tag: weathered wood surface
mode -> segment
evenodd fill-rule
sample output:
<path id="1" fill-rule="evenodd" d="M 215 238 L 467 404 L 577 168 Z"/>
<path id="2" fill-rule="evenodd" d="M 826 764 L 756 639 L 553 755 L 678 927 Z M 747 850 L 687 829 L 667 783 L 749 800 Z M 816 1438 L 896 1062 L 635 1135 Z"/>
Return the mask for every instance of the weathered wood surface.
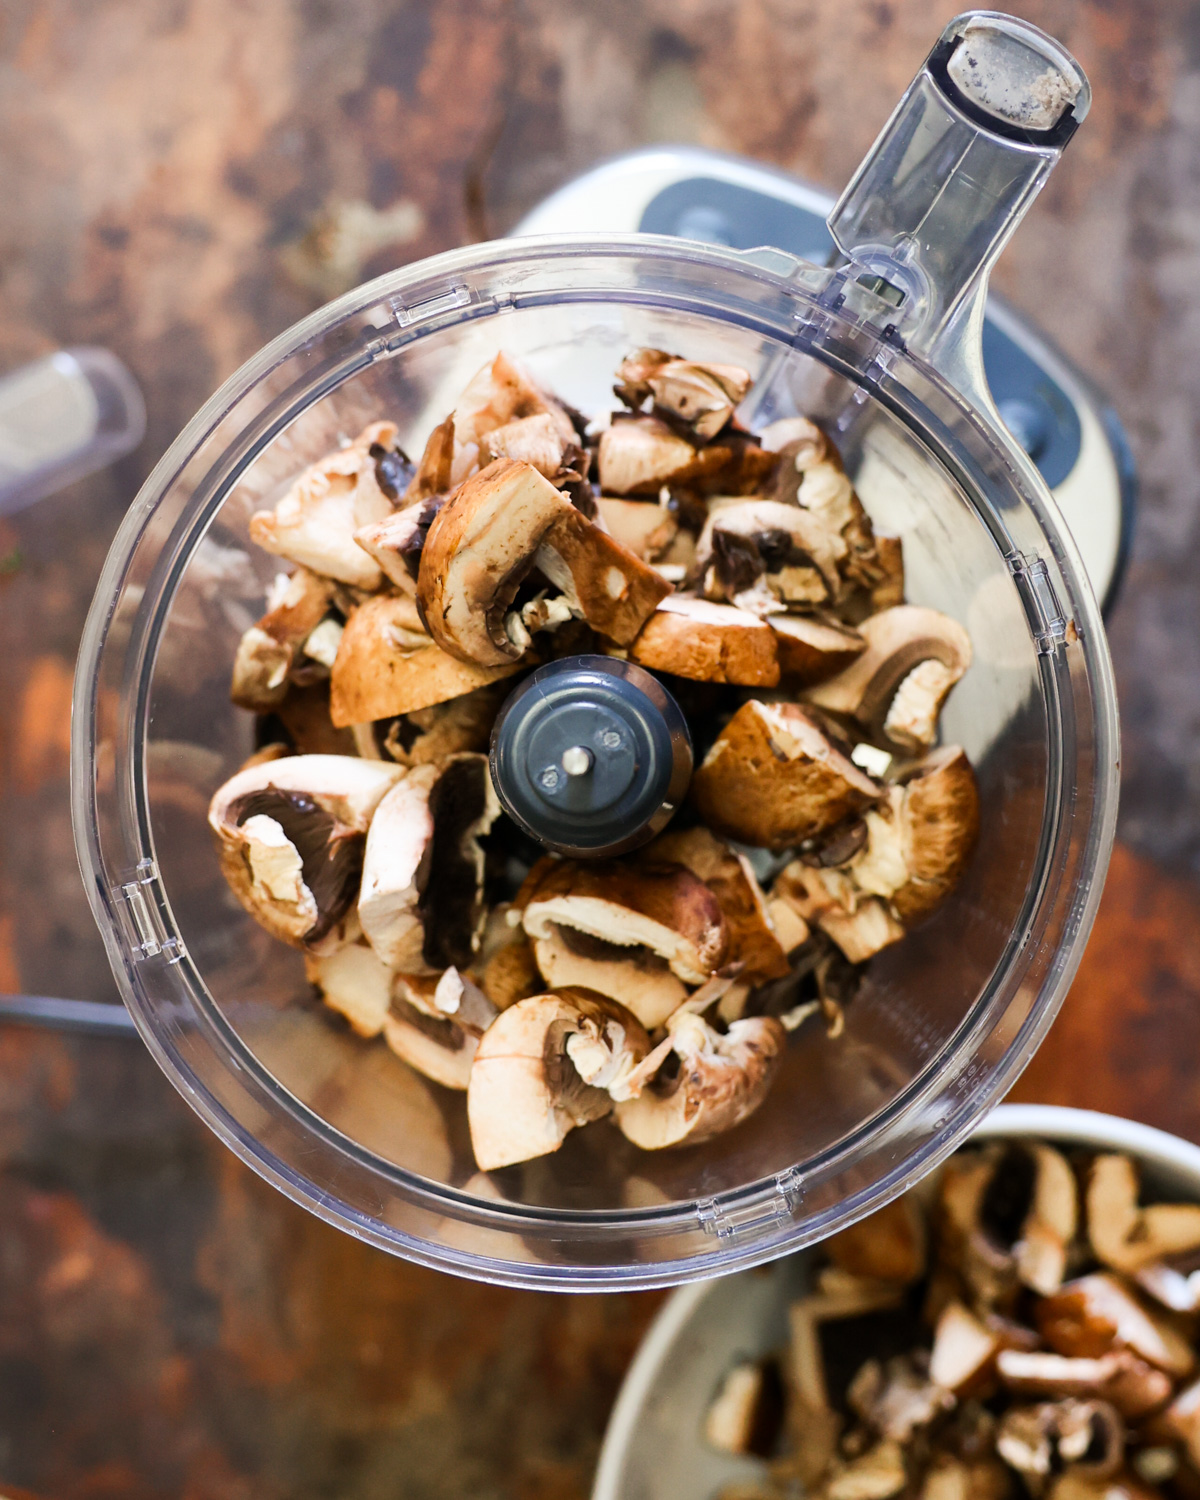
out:
<path id="1" fill-rule="evenodd" d="M 895 0 L 291 0 L 4 0 L 0 5 L 0 368 L 65 343 L 107 343 L 133 367 L 149 398 L 149 436 L 130 459 L 0 527 L 0 989 L 106 998 L 113 990 L 74 867 L 66 795 L 70 675 L 85 610 L 110 538 L 139 482 L 197 405 L 266 339 L 331 295 L 392 264 L 503 230 L 546 191 L 603 156 L 647 141 L 685 140 L 756 155 L 835 187 L 852 171 L 953 4 Z M 66 1500 L 308 1496 L 574 1500 L 584 1494 L 618 1378 L 659 1299 L 555 1298 L 469 1286 L 388 1259 L 327 1228 L 251 1177 L 187 1112 L 136 1044 L 0 1030 L 0 1479 Z M 1097 94 L 1092 116 L 1000 266 L 997 284 L 1106 387 L 1130 427 L 1145 485 L 1137 548 L 1112 629 L 1126 726 L 1122 836 L 1095 937 L 1061 1019 L 1016 1094 L 1113 1110 L 1200 1137 L 1200 603 L 1196 337 L 1200 318 L 1200 11 L 1181 0 L 1020 0 L 1012 7 L 1060 34 L 1086 64 Z"/>

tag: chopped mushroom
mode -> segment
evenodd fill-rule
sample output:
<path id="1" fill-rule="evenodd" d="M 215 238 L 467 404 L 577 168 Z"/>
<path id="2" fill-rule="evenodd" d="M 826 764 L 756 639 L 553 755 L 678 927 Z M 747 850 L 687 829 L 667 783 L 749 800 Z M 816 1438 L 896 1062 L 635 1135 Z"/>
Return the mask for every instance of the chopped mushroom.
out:
<path id="1" fill-rule="evenodd" d="M 352 612 L 343 632 L 331 675 L 330 713 L 334 726 L 347 727 L 406 715 L 475 692 L 519 671 L 519 661 L 486 667 L 461 660 L 442 650 L 424 630 L 415 602 L 407 597 L 383 595 L 366 600 Z"/>
<path id="2" fill-rule="evenodd" d="M 878 799 L 880 788 L 837 749 L 810 715 L 794 704 L 765 704 L 753 699 L 742 706 L 723 729 L 692 778 L 692 797 L 701 815 L 713 830 L 754 845 L 781 850 L 817 835 Z"/>
<path id="3" fill-rule="evenodd" d="M 430 527 L 448 497 L 440 494 L 408 506 L 384 518 L 360 527 L 354 533 L 355 541 L 376 563 L 384 576 L 404 593 L 416 597 L 420 559 Z"/>
<path id="4" fill-rule="evenodd" d="M 1200 1204 L 1155 1204 L 1145 1208 L 1139 1206 L 1139 1182 L 1137 1168 L 1128 1156 L 1116 1154 L 1099 1155 L 1090 1168 L 1087 1189 L 1087 1220 L 1090 1243 L 1098 1259 L 1114 1269 L 1132 1275 L 1171 1256 L 1200 1250 Z"/>
<path id="5" fill-rule="evenodd" d="M 783 1391 L 778 1365 L 773 1361 L 741 1361 L 729 1370 L 705 1417 L 704 1435 L 710 1446 L 720 1451 L 769 1457 L 778 1441 L 783 1419 Z"/>
<path id="6" fill-rule="evenodd" d="M 1042 1299 L 1037 1308 L 1037 1327 L 1050 1347 L 1063 1355 L 1096 1358 L 1118 1348 L 1126 1348 L 1173 1377 L 1187 1376 L 1195 1366 L 1195 1355 L 1187 1341 L 1168 1317 L 1143 1305 L 1132 1292 L 1114 1276 L 1096 1272 L 1063 1285 L 1054 1295 Z"/>
<path id="7" fill-rule="evenodd" d="M 480 1039 L 497 1014 L 496 1008 L 473 983 L 451 965 L 432 983 L 416 975 L 397 974 L 390 1006 L 382 1027 L 386 1042 L 393 1052 L 423 1075 L 453 1090 L 466 1091 Z"/>
<path id="8" fill-rule="evenodd" d="M 644 667 L 697 681 L 769 687 L 780 681 L 774 634 L 765 623 L 747 611 L 676 593 L 662 600 L 629 649 L 629 658 Z"/>
<path id="9" fill-rule="evenodd" d="M 566 438 L 549 412 L 516 419 L 488 432 L 480 439 L 480 464 L 485 465 L 501 457 L 529 463 L 548 479 L 553 479 L 562 467 L 565 453 L 574 435 L 572 429 L 571 438 Z"/>
<path id="10" fill-rule="evenodd" d="M 942 1311 L 936 1326 L 929 1367 L 930 1377 L 935 1384 L 956 1395 L 978 1394 L 984 1387 L 1001 1344 L 998 1336 L 982 1324 L 967 1308 L 957 1301 L 951 1301 Z"/>
<path id="11" fill-rule="evenodd" d="M 797 686 L 809 686 L 842 672 L 865 648 L 866 643 L 860 633 L 838 622 L 810 616 L 772 614 L 767 621 L 776 638 L 776 645 L 782 681 Z"/>
<path id="12" fill-rule="evenodd" d="M 321 992 L 325 1004 L 345 1017 L 355 1032 L 364 1037 L 379 1036 L 386 1021 L 391 1000 L 393 974 L 366 943 L 356 941 L 325 955 L 305 954 L 306 976 Z"/>
<path id="13" fill-rule="evenodd" d="M 422 616 L 434 640 L 452 656 L 488 667 L 517 661 L 530 644 L 530 629 L 514 603 L 519 588 L 535 567 L 563 596 L 567 608 L 552 623 L 577 615 L 619 643 L 629 643 L 670 587 L 655 571 L 592 524 L 533 466 L 501 458 L 465 482 L 439 511 L 430 528 L 421 556 L 417 597 Z"/>
<path id="14" fill-rule="evenodd" d="M 651 397 L 656 408 L 686 425 L 699 441 L 706 441 L 716 436 L 732 417 L 734 408 L 747 395 L 751 382 L 750 372 L 740 367 L 689 360 L 654 349 L 642 349 L 624 360 L 618 370 L 615 390 L 622 401 L 636 411 Z"/>
<path id="15" fill-rule="evenodd" d="M 740 964 L 738 979 L 754 985 L 789 973 L 787 954 L 777 935 L 760 885 L 746 857 L 733 851 L 703 826 L 687 830 L 668 831 L 647 848 L 645 858 L 682 865 L 708 886 L 718 900 L 729 934 L 726 962 Z"/>
<path id="16" fill-rule="evenodd" d="M 678 518 L 668 505 L 650 500 L 626 500 L 601 496 L 596 503 L 599 520 L 614 539 L 644 561 L 655 563 L 661 561 L 679 533 Z"/>
<path id="17" fill-rule="evenodd" d="M 539 880 L 530 886 L 523 902 L 523 926 L 533 942 L 537 966 L 550 986 L 582 985 L 622 1001 L 646 1027 L 659 1026 L 687 997 L 686 985 L 703 984 L 726 957 L 728 930 L 717 898 L 702 881 L 682 866 L 613 860 L 565 861 L 548 862 Z"/>
<path id="18" fill-rule="evenodd" d="M 1041 1350 L 1001 1349 L 995 1358 L 997 1375 L 1005 1387 L 1016 1394 L 1061 1398 L 1069 1396 L 1096 1396 L 1106 1399 L 1126 1418 L 1136 1420 L 1163 1406 L 1172 1394 L 1172 1383 L 1167 1375 L 1125 1350 L 1093 1358 L 1070 1357 Z"/>
<path id="19" fill-rule="evenodd" d="M 616 1106 L 616 1122 L 627 1139 L 643 1149 L 651 1150 L 701 1142 L 738 1125 L 762 1104 L 786 1042 L 786 1032 L 774 1018 L 762 1017 L 734 1021 L 724 1036 L 698 1016 L 681 1010 L 667 1021 L 672 1054 L 636 1097 L 619 1100 Z"/>
<path id="20" fill-rule="evenodd" d="M 306 469 L 272 510 L 255 513 L 249 525 L 251 539 L 266 549 L 321 574 L 369 591 L 381 583 L 380 569 L 354 540 L 357 529 L 392 514 L 393 502 L 379 484 L 374 447 L 390 448 L 397 431 L 392 423 L 382 422 L 369 425 L 354 442 Z"/>
<path id="21" fill-rule="evenodd" d="M 209 822 L 219 841 L 222 871 L 239 903 L 274 936 L 294 946 L 327 953 L 348 941 L 363 861 L 365 835 L 379 803 L 403 773 L 400 768 L 340 756 L 305 755 L 262 762 L 238 773 L 219 789 L 210 803 Z"/>
<path id="22" fill-rule="evenodd" d="M 821 522 L 801 508 L 758 499 L 714 502 L 707 524 L 697 544 L 695 568 L 704 596 L 715 601 L 725 601 L 765 617 L 792 608 L 811 608 L 828 600 L 838 587 L 836 558 L 830 535 Z"/>
<path id="23" fill-rule="evenodd" d="M 442 970 L 449 965 L 468 966 L 478 949 L 485 912 L 482 902 L 483 852 L 479 842 L 500 812 L 484 756 L 467 753 L 412 769 L 379 803 L 365 847 L 358 912 L 364 934 L 380 959 L 391 967 L 414 973 Z"/>
<path id="24" fill-rule="evenodd" d="M 836 868 L 816 868 L 799 859 L 791 863 L 779 874 L 772 889 L 773 899 L 786 904 L 805 922 L 815 924 L 833 940 L 852 963 L 860 963 L 903 937 L 904 929 L 881 899 L 863 895 L 846 873 Z"/>
<path id="25" fill-rule="evenodd" d="M 464 390 L 453 413 L 454 430 L 459 451 L 457 466 L 461 471 L 467 459 L 462 451 L 480 447 L 485 438 L 524 419 L 546 416 L 564 447 L 574 442 L 577 433 L 564 407 L 540 388 L 526 371 L 502 351 L 490 363 L 479 370 Z"/>
<path id="26" fill-rule="evenodd" d="M 927 1255 L 927 1235 L 924 1212 L 912 1194 L 904 1194 L 888 1205 L 825 1241 L 824 1248 L 835 1265 L 859 1277 L 907 1284 L 915 1281 L 925 1272 Z"/>
<path id="27" fill-rule="evenodd" d="M 471 1070 L 466 1104 L 473 1150 L 480 1170 L 489 1171 L 557 1151 L 571 1129 L 607 1114 L 613 1108 L 608 1086 L 644 1057 L 650 1046 L 644 1030 L 634 1016 L 617 1002 L 583 989 L 571 988 L 523 999 L 500 1014 L 482 1038 Z"/>
<path id="28" fill-rule="evenodd" d="M 890 892 L 890 902 L 902 922 L 909 925 L 929 915 L 954 888 L 977 841 L 979 826 L 979 795 L 974 773 L 965 752 L 957 745 L 938 749 L 916 765 L 903 782 L 898 817 L 900 852 L 907 875 L 905 882 Z"/>
<path id="29" fill-rule="evenodd" d="M 501 683 L 480 688 L 456 698 L 373 723 L 354 725 L 354 739 L 358 753 L 367 759 L 388 760 L 407 766 L 423 764 L 458 752 L 486 750 L 495 719 L 507 690 Z"/>
<path id="30" fill-rule="evenodd" d="M 955 1405 L 954 1396 L 916 1368 L 911 1356 L 901 1355 L 889 1359 L 885 1365 L 877 1359 L 870 1359 L 860 1368 L 847 1390 L 847 1403 L 875 1433 L 900 1443 L 911 1442 L 916 1431 L 927 1426 Z"/>
<path id="31" fill-rule="evenodd" d="M 808 690 L 807 696 L 810 702 L 828 711 L 850 715 L 901 748 L 916 753 L 928 748 L 936 736 L 938 715 L 947 694 L 971 663 L 971 646 L 966 631 L 953 619 L 933 609 L 903 605 L 881 611 L 862 622 L 858 628 L 868 647 L 844 672 Z"/>
<path id="32" fill-rule="evenodd" d="M 333 598 L 334 586 L 331 580 L 319 576 L 306 568 L 298 568 L 290 578 L 284 579 L 282 588 L 264 616 L 241 637 L 235 658 L 230 695 L 234 703 L 256 712 L 268 712 L 283 701 L 289 690 L 289 674 L 297 654 L 326 618 Z"/>

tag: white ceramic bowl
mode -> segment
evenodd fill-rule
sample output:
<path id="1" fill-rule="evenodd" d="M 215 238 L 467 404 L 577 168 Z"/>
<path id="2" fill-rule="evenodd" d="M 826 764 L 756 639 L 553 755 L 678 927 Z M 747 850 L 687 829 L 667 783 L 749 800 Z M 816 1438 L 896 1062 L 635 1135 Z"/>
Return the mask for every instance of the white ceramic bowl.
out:
<path id="1" fill-rule="evenodd" d="M 703 1441 L 702 1428 L 707 1409 L 723 1375 L 739 1357 L 756 1357 L 778 1349 L 785 1338 L 787 1306 L 803 1285 L 810 1252 L 802 1252 L 765 1267 L 684 1287 L 671 1296 L 650 1328 L 626 1376 L 606 1432 L 591 1500 L 705 1500 L 726 1484 L 754 1478 L 762 1471 L 760 1461 L 715 1452 Z M 1045 1105 L 1001 1105 L 973 1132 L 973 1139 L 1032 1137 L 1125 1152 L 1137 1158 L 1151 1187 L 1175 1199 L 1200 1200 L 1200 1147 L 1165 1132 L 1104 1113 Z"/>

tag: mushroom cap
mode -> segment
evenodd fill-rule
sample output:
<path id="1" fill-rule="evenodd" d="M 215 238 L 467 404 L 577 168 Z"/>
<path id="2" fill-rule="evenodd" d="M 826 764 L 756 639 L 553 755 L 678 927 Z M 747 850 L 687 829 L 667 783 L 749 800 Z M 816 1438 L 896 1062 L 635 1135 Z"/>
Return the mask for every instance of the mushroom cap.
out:
<path id="1" fill-rule="evenodd" d="M 844 670 L 866 648 L 866 642 L 856 630 L 842 624 L 806 616 L 774 614 L 767 621 L 775 635 L 781 678 L 794 686 L 808 686 L 824 680 Z"/>
<path id="2" fill-rule="evenodd" d="M 393 423 L 381 422 L 369 425 L 352 444 L 326 456 L 303 472 L 271 511 L 257 512 L 249 522 L 250 538 L 265 549 L 339 581 L 368 590 L 376 588 L 382 580 L 379 568 L 354 540 L 355 530 L 392 514 L 393 504 L 378 483 L 375 460 L 370 451 L 372 445 L 392 446 L 397 431 Z"/>
<path id="3" fill-rule="evenodd" d="M 946 746 L 926 757 L 904 783 L 899 818 L 901 853 L 910 878 L 891 894 L 892 905 L 902 922 L 909 926 L 927 916 L 946 898 L 957 883 L 977 841 L 979 829 L 979 796 L 975 775 L 966 754 L 960 746 Z"/>
<path id="4" fill-rule="evenodd" d="M 523 907 L 523 924 L 532 939 L 550 937 L 554 928 L 566 927 L 617 948 L 643 947 L 665 959 L 674 974 L 689 984 L 702 984 L 722 962 L 727 950 L 728 934 L 719 903 L 707 886 L 683 866 L 617 860 L 553 861 Z"/>
<path id="5" fill-rule="evenodd" d="M 477 837 L 488 829 L 499 811 L 484 755 L 464 753 L 411 769 L 380 803 L 366 840 L 358 914 L 365 935 L 380 958 L 391 967 L 414 973 L 469 963 L 477 946 L 483 914 L 480 893 L 484 858 Z"/>
<path id="6" fill-rule="evenodd" d="M 786 703 L 768 705 L 752 699 L 741 707 L 727 723 L 692 778 L 692 796 L 701 816 L 714 831 L 756 846 L 781 850 L 817 835 L 880 797 L 880 788 L 834 746 L 815 721 L 799 706 Z"/>
<path id="7" fill-rule="evenodd" d="M 209 822 L 219 842 L 222 872 L 242 907 L 273 935 L 296 947 L 339 946 L 347 937 L 345 921 L 357 894 L 362 860 L 363 837 L 379 802 L 403 773 L 400 768 L 346 756 L 306 755 L 267 760 L 243 769 L 217 790 L 209 806 Z"/>
<path id="8" fill-rule="evenodd" d="M 733 851 L 706 828 L 698 826 L 691 829 L 668 831 L 647 848 L 646 858 L 681 865 L 706 883 L 717 899 L 730 934 L 725 961 L 743 964 L 738 979 L 754 984 L 785 976 L 789 971 L 787 956 L 768 911 L 764 894 L 746 857 Z"/>
<path id="9" fill-rule="evenodd" d="M 454 699 L 512 675 L 521 668 L 518 661 L 486 667 L 462 660 L 442 650 L 425 631 L 413 600 L 404 596 L 382 595 L 366 600 L 351 613 L 344 630 L 331 674 L 330 713 L 334 726 L 341 727 L 381 720 L 412 712 Z"/>
<path id="10" fill-rule="evenodd" d="M 454 658 L 484 666 L 505 666 L 517 661 L 523 650 L 505 634 L 504 617 L 522 579 L 532 568 L 539 545 L 553 523 L 574 509 L 544 476 L 528 464 L 500 458 L 464 482 L 434 518 L 422 551 L 417 594 L 421 614 L 434 641 Z"/>
<path id="11" fill-rule="evenodd" d="M 616 1104 L 617 1125 L 632 1143 L 647 1150 L 700 1142 L 734 1127 L 755 1111 L 766 1095 L 786 1043 L 786 1031 L 773 1017 L 756 1017 L 733 1022 L 724 1036 L 696 1015 L 680 1015 L 670 1029 L 679 1066 L 673 1077 L 656 1079 L 637 1096 Z"/>
<path id="12" fill-rule="evenodd" d="M 604 1076 L 592 1069 L 602 1050 L 615 1059 L 626 1058 L 634 1064 L 649 1052 L 649 1038 L 634 1016 L 615 1001 L 580 988 L 524 998 L 501 1013 L 482 1037 L 472 1069 L 467 1094 L 467 1110 L 473 1149 L 480 1169 L 489 1171 L 556 1151 L 571 1129 L 608 1113 L 613 1103 L 605 1088 L 586 1084 L 567 1049 L 580 1036 L 588 1047 L 589 1074 Z"/>
<path id="13" fill-rule="evenodd" d="M 857 627 L 868 646 L 842 673 L 808 690 L 807 700 L 829 711 L 848 714 L 882 733 L 898 693 L 907 678 L 925 663 L 934 662 L 940 666 L 936 681 L 909 693 L 931 707 L 934 718 L 950 688 L 970 666 L 972 653 L 968 634 L 959 623 L 941 612 L 921 606 L 899 605 L 869 617 Z M 922 749 L 922 744 L 902 736 L 895 741 L 910 749 Z M 894 729 L 894 735 L 905 735 L 903 730 Z"/>
<path id="14" fill-rule="evenodd" d="M 775 636 L 766 623 L 748 611 L 679 593 L 664 598 L 630 647 L 629 658 L 642 666 L 694 680 L 750 686 L 774 687 L 780 679 Z"/>
<path id="15" fill-rule="evenodd" d="M 672 594 L 673 586 L 632 551 L 601 530 L 573 506 L 568 506 L 544 535 L 536 555 L 537 566 L 591 627 L 621 646 L 631 643 L 662 601 Z"/>

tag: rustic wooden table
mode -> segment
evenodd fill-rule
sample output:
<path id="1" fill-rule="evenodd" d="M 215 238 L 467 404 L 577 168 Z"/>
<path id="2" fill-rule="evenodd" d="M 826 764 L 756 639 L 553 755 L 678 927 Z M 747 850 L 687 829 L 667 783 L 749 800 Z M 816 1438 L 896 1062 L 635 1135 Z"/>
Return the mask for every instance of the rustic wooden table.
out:
<path id="1" fill-rule="evenodd" d="M 132 366 L 148 395 L 149 435 L 130 459 L 0 526 L 0 990 L 108 999 L 114 992 L 77 876 L 66 809 L 69 696 L 75 647 L 100 562 L 129 499 L 170 439 L 219 382 L 268 338 L 331 295 L 398 262 L 502 231 L 550 188 L 605 155 L 650 141 L 692 141 L 761 157 L 834 187 L 851 172 L 954 4 L 898 0 L 122 0 L 0 0 L 0 368 L 66 343 L 106 343 Z M 585 1495 L 611 1399 L 658 1295 L 556 1298 L 469 1285 L 385 1258 L 307 1216 L 249 1174 L 183 1107 L 136 1042 L 0 1028 L 0 1480 L 61 1500 L 437 1497 L 572 1500 Z M 1122 695 L 1126 753 L 1122 834 L 1093 941 L 1061 1018 L 1014 1096 L 1110 1109 L 1200 1138 L 1200 605 L 1196 339 L 1200 329 L 1200 13 L 1191 0 L 1012 0 L 1074 48 L 1094 80 L 1094 113 L 1000 267 L 997 283 L 1109 391 L 1133 435 L 1144 486 L 1135 552 L 1111 631 Z"/>

